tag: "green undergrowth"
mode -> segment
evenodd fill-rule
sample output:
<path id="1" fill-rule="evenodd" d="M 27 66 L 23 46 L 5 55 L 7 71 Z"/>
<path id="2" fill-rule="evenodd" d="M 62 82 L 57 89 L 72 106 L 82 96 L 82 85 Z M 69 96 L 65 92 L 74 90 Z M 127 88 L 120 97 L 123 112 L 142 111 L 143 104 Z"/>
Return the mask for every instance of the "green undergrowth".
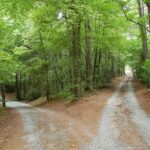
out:
<path id="1" fill-rule="evenodd" d="M 41 97 L 37 99 L 30 102 L 30 105 L 34 106 L 34 107 L 42 105 L 46 103 L 47 102 L 46 97 Z"/>
<path id="2" fill-rule="evenodd" d="M 150 59 L 149 59 L 145 61 L 142 67 L 140 74 L 142 78 L 142 80 L 147 86 L 148 87 L 150 88 Z"/>
<path id="3" fill-rule="evenodd" d="M 6 110 L 3 108 L 2 107 L 0 104 L 0 117 L 6 115 Z"/>

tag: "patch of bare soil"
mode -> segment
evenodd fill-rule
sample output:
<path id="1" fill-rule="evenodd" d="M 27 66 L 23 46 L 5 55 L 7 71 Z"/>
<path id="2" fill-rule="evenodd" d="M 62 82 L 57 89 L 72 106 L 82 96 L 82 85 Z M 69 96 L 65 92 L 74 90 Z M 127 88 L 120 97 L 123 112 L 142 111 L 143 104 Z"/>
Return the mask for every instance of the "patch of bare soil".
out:
<path id="1" fill-rule="evenodd" d="M 144 84 L 137 80 L 136 79 L 133 83 L 134 87 L 134 90 L 140 104 L 143 110 L 149 115 L 150 115 L 150 89 L 147 88 Z"/>
<path id="2" fill-rule="evenodd" d="M 93 134 L 94 135 L 96 135 L 99 121 L 103 111 L 103 109 L 109 98 L 113 93 L 113 90 L 109 89 L 104 89 L 100 91 L 99 91 L 96 93 L 91 93 L 70 105 L 68 106 L 65 105 L 62 101 L 58 100 L 54 100 L 49 103 L 42 105 L 43 108 L 46 108 L 62 114 L 60 115 L 63 115 L 70 118 L 70 120 L 74 120 L 76 122 L 74 123 L 79 125 L 79 128 L 81 128 L 80 125 L 82 125 L 82 128 L 85 128 L 89 130 L 89 132 Z M 74 135 L 70 136 L 70 138 L 67 144 L 70 147 L 69 150 L 75 150 L 79 149 L 79 146 L 85 142 L 88 142 L 94 137 L 83 135 L 83 133 L 77 128 L 72 129 L 74 130 L 77 136 Z"/>
<path id="3" fill-rule="evenodd" d="M 6 109 L 6 111 L 0 114 L 0 149 L 3 150 L 19 150 L 23 149 L 23 144 L 24 146 L 23 140 L 21 138 L 23 135 L 23 129 L 21 117 L 19 114 L 19 113 L 12 109 Z"/>
<path id="4" fill-rule="evenodd" d="M 58 100 L 52 101 L 51 102 L 44 105 L 42 107 L 51 109 L 52 110 L 56 110 L 54 111 L 65 113 L 65 114 L 70 116 L 84 123 L 90 128 L 93 133 L 96 133 L 96 131 L 98 123 L 97 121 L 98 121 L 102 113 L 104 106 L 107 102 L 108 98 L 112 95 L 113 91 L 109 89 L 104 89 L 94 94 L 92 94 L 92 93 L 87 96 L 84 97 L 79 100 L 68 106 L 66 106 L 63 102 Z"/>

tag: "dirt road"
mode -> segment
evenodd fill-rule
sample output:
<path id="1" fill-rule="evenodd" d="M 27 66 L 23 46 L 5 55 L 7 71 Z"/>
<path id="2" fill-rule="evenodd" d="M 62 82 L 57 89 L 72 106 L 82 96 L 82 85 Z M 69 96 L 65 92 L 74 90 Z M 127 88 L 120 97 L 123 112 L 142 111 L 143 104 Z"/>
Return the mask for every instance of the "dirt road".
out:
<path id="1" fill-rule="evenodd" d="M 117 90 L 114 94 L 109 100 L 104 110 L 102 119 L 100 120 L 98 132 L 97 136 L 96 136 L 92 142 L 86 145 L 83 149 L 86 150 L 149 150 L 150 148 L 150 119 L 148 115 L 141 108 L 134 93 L 133 87 L 131 82 L 125 83 L 127 82 L 122 82 L 119 86 Z"/>
<path id="2" fill-rule="evenodd" d="M 122 81 L 119 86 L 115 93 L 109 98 L 108 102 L 104 108 L 101 116 L 99 119 L 99 124 L 96 136 L 91 131 L 88 125 L 84 124 L 76 119 L 62 113 L 52 110 L 41 108 L 34 108 L 27 104 L 16 102 L 11 101 L 7 102 L 7 106 L 13 108 L 17 109 L 20 113 L 23 119 L 23 123 L 25 131 L 25 135 L 21 138 L 25 141 L 27 141 L 26 144 L 22 145 L 22 150 L 84 150 L 150 150 L 150 118 L 140 106 L 134 93 L 133 87 L 131 82 L 126 82 Z M 80 143 L 78 148 L 71 141 L 75 141 Z M 87 142 L 86 138 L 89 139 L 94 139 L 90 142 Z M 80 132 L 80 136 L 78 135 Z"/>
<path id="3" fill-rule="evenodd" d="M 27 141 L 27 142 L 26 146 L 25 144 L 22 149 L 33 150 L 61 150 L 74 149 L 74 146 L 70 145 L 71 141 L 77 137 L 78 137 L 77 133 L 82 133 L 83 138 L 84 136 L 92 138 L 93 137 L 93 133 L 84 125 L 80 122 L 63 114 L 57 113 L 57 112 L 44 109 L 36 108 L 31 107 L 30 105 L 12 101 L 9 102 L 7 102 L 7 106 L 13 108 L 15 108 L 21 113 L 25 130 L 26 135 L 22 137 L 23 139 Z M 80 136 L 81 139 L 77 139 L 84 142 Z"/>

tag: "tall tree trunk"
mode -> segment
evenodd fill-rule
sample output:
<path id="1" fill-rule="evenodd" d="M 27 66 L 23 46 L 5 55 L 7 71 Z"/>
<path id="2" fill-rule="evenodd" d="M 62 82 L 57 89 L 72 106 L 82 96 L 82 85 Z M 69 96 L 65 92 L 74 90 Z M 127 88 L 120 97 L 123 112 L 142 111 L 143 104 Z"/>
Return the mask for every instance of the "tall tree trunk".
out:
<path id="1" fill-rule="evenodd" d="M 69 67 L 68 75 L 69 79 L 69 83 L 72 83 L 73 79 L 72 74 L 72 48 L 70 48 L 69 53 L 70 58 L 69 63 L 70 61 L 69 65 L 70 69 Z M 64 16 L 66 24 L 66 27 L 68 38 L 69 36 L 72 42 L 72 30 L 68 30 L 70 27 L 70 23 L 69 25 L 67 13 L 66 11 L 64 14 Z M 72 2 L 73 2 L 73 1 L 72 0 Z M 71 90 L 72 90 L 72 89 L 71 88 Z"/>
<path id="2" fill-rule="evenodd" d="M 148 11 L 148 15 L 149 23 L 149 30 L 150 28 L 150 2 L 146 2 L 147 7 Z"/>
<path id="3" fill-rule="evenodd" d="M 21 76 L 19 71 L 17 71 L 16 74 L 16 94 L 17 100 L 21 100 Z"/>
<path id="4" fill-rule="evenodd" d="M 96 72 L 97 74 L 97 68 L 98 56 L 98 52 L 97 47 L 94 51 L 95 55 L 94 53 L 94 76 L 93 74 L 94 80 L 93 78 L 94 82 L 94 87 L 96 87 L 96 82 L 97 76 Z"/>
<path id="5" fill-rule="evenodd" d="M 99 76 L 101 63 L 102 56 L 102 52 L 100 50 L 99 53 L 98 58 L 97 69 L 97 73 L 96 71 L 97 76 Z M 98 78 L 97 77 L 97 79 L 98 79 Z"/>
<path id="6" fill-rule="evenodd" d="M 78 24 L 75 23 L 72 27 L 72 71 L 73 87 L 73 92 L 75 99 L 80 97 L 81 96 L 81 92 L 80 87 L 81 89 L 80 85 L 81 87 L 81 72 L 80 68 L 81 64 L 80 66 L 81 56 L 80 41 L 80 22 L 76 23 Z"/>
<path id="7" fill-rule="evenodd" d="M 91 29 L 89 19 L 87 19 L 85 23 L 85 30 L 86 38 L 85 36 L 86 46 L 86 62 L 87 76 L 87 86 L 88 90 L 93 90 L 93 81 L 92 72 L 93 74 L 92 70 L 93 72 L 91 61 L 91 44 L 90 35 Z"/>
<path id="8" fill-rule="evenodd" d="M 2 101 L 2 107 L 6 107 L 5 94 L 5 89 L 4 85 L 1 85 L 1 89 Z"/>
<path id="9" fill-rule="evenodd" d="M 46 73 L 46 79 L 47 83 L 46 88 L 46 93 L 47 101 L 51 100 L 50 99 L 50 93 L 49 88 L 50 90 L 49 80 L 48 73 Z"/>
<path id="10" fill-rule="evenodd" d="M 72 91 L 74 96 L 74 100 L 75 99 L 79 98 L 82 94 L 81 79 L 81 51 L 80 38 L 81 22 L 80 14 L 76 5 L 73 5 L 77 3 L 76 2 L 75 0 L 71 0 L 71 10 L 73 10 L 74 14 L 75 15 L 76 15 L 75 19 L 71 26 L 72 27 L 71 30 L 72 39 L 71 37 L 72 46 L 71 51 L 70 55 L 71 53 L 72 67 L 72 86 L 73 84 Z"/>
<path id="11" fill-rule="evenodd" d="M 48 102 L 50 99 L 50 91 L 49 78 L 48 71 L 49 71 L 48 67 L 49 69 L 48 65 L 48 61 L 45 53 L 45 49 L 43 40 L 41 32 L 39 31 L 40 42 L 43 53 L 43 59 L 45 60 L 46 64 L 44 68 L 45 70 L 46 84 L 45 88 L 46 92 L 46 97 Z"/>
<path id="12" fill-rule="evenodd" d="M 20 72 L 19 77 L 20 81 L 19 79 L 19 84 L 20 90 L 19 88 L 20 92 L 20 100 L 22 100 L 22 74 Z"/>
<path id="13" fill-rule="evenodd" d="M 112 56 L 112 76 L 115 77 L 117 76 L 117 69 L 115 56 Z"/>
<path id="14" fill-rule="evenodd" d="M 147 37 L 146 26 L 144 22 L 142 26 L 140 26 L 140 28 L 141 36 L 143 49 L 142 60 L 143 63 L 148 57 L 148 50 Z M 143 0 L 137 0 L 138 4 L 139 15 L 141 19 L 144 17 L 144 11 Z"/>
<path id="15" fill-rule="evenodd" d="M 23 97 L 25 100 L 26 96 L 26 75 L 24 74 L 23 78 L 24 76 L 23 83 Z"/>
<path id="16" fill-rule="evenodd" d="M 98 78 L 100 78 L 100 73 L 99 75 L 100 70 L 100 66 L 102 53 L 101 52 L 98 47 L 99 41 L 97 38 L 97 37 L 94 39 L 95 41 L 94 56 L 94 64 L 93 71 L 94 69 L 93 74 L 94 74 L 93 77 L 94 87 L 96 88 L 98 84 Z M 101 33 L 99 31 L 100 25 L 97 21 L 97 18 L 95 15 L 95 34 L 97 35 Z"/>
<path id="17" fill-rule="evenodd" d="M 148 12 L 149 24 L 149 30 L 150 28 L 150 3 L 146 6 L 148 6 Z"/>

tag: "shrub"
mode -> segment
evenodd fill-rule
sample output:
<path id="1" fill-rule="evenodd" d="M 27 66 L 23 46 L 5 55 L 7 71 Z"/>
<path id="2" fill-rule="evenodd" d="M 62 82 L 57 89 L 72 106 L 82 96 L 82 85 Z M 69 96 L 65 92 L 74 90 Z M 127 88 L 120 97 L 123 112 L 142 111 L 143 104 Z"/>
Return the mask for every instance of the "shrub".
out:
<path id="1" fill-rule="evenodd" d="M 141 72 L 140 75 L 141 73 L 141 77 L 144 83 L 149 87 L 150 87 L 150 60 L 146 60 L 143 65 L 140 72 Z"/>
<path id="2" fill-rule="evenodd" d="M 42 95 L 40 90 L 33 88 L 34 89 L 30 89 L 27 94 L 26 97 L 27 100 L 31 101 L 36 99 L 40 97 L 42 96 L 40 95 Z"/>

